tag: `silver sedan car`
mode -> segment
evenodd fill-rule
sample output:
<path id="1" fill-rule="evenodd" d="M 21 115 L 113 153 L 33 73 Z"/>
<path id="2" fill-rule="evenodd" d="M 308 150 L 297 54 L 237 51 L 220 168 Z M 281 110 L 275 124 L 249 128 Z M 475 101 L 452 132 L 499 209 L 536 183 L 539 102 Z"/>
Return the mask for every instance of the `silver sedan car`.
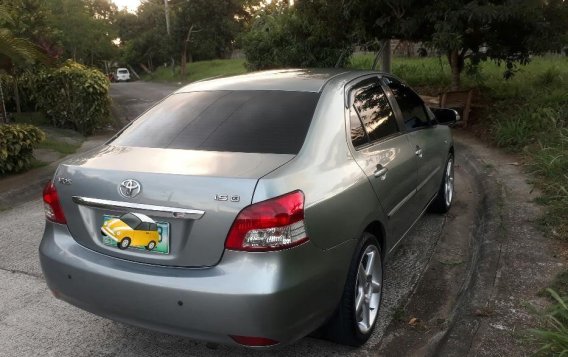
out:
<path id="1" fill-rule="evenodd" d="M 406 84 L 392 75 L 366 71 L 324 70 L 278 70 L 199 82 L 183 87 L 140 116 L 105 145 L 62 163 L 43 192 L 47 222 L 40 248 L 41 265 L 48 286 L 56 297 L 100 316 L 154 330 L 214 342 L 264 348 L 290 343 L 318 329 L 329 340 L 354 346 L 365 343 L 374 330 L 382 297 L 384 261 L 428 208 L 444 214 L 452 205 L 454 150 L 449 125 L 459 118 L 454 111 L 442 109 L 432 112 Z"/>

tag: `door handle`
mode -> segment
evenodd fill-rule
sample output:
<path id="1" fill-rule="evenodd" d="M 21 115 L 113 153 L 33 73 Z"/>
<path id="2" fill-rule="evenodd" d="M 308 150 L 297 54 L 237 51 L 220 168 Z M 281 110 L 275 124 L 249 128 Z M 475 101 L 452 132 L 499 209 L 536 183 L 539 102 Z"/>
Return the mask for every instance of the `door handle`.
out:
<path id="1" fill-rule="evenodd" d="M 377 169 L 374 173 L 374 177 L 376 178 L 380 178 L 381 180 L 385 180 L 387 172 L 388 172 L 388 168 L 384 167 L 380 164 L 377 165 Z"/>
<path id="2" fill-rule="evenodd" d="M 424 157 L 423 156 L 423 151 L 421 147 L 417 145 L 416 148 L 415 154 L 420 158 Z"/>

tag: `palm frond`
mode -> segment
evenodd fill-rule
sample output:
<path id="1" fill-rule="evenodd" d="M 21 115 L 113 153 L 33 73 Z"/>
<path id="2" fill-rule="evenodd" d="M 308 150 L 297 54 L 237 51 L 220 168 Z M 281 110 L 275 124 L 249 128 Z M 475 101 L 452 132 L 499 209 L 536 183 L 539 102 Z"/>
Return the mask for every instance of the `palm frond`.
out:
<path id="1" fill-rule="evenodd" d="M 26 39 L 13 36 L 13 35 L 9 30 L 0 28 L 0 55 L 10 58 L 13 63 L 18 64 L 38 62 L 46 63 L 48 60 L 46 55 L 40 51 L 38 47 L 30 41 Z"/>
<path id="2" fill-rule="evenodd" d="M 11 15 L 7 6 L 0 4 L 0 24 L 9 24 L 13 25 L 14 23 L 14 21 Z"/>

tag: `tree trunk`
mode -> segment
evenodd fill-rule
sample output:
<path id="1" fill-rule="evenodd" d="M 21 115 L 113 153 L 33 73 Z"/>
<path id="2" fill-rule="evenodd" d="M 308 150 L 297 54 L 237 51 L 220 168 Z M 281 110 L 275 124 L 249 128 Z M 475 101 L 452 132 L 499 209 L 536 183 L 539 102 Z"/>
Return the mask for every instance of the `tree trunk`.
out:
<path id="1" fill-rule="evenodd" d="M 184 43 L 181 58 L 180 70 L 180 74 L 182 78 L 186 75 L 187 57 L 188 46 L 190 42 L 192 32 L 194 32 L 194 25 L 191 25 L 188 31 L 186 39 Z"/>
<path id="2" fill-rule="evenodd" d="M 391 51 L 391 40 L 389 39 L 382 41 L 383 52 L 382 53 L 381 71 L 387 73 L 391 73 L 392 60 Z"/>
<path id="3" fill-rule="evenodd" d="M 140 63 L 140 67 L 148 74 L 151 74 L 152 73 L 148 66 L 147 66 L 142 63 Z"/>
<path id="4" fill-rule="evenodd" d="M 463 68 L 463 59 L 460 55 L 458 50 L 453 50 L 448 53 L 448 57 L 451 68 L 452 80 L 452 89 L 455 90 L 459 89 L 461 82 L 461 72 Z"/>
<path id="5" fill-rule="evenodd" d="M 186 72 L 187 56 L 185 48 L 184 49 L 183 51 L 182 51 L 180 67 L 180 74 L 181 78 L 185 77 Z M 184 47 L 186 47 L 185 45 Z"/>
<path id="6" fill-rule="evenodd" d="M 7 111 L 6 113 L 4 98 L 3 94 L 2 85 L 0 81 L 0 105 L 1 103 L 0 110 L 0 124 L 7 124 L 8 120 L 7 119 Z"/>
<path id="7" fill-rule="evenodd" d="M 19 115 L 21 112 L 21 108 L 19 90 L 18 81 L 16 76 L 14 74 L 14 95 L 16 106 L 16 110 Z"/>

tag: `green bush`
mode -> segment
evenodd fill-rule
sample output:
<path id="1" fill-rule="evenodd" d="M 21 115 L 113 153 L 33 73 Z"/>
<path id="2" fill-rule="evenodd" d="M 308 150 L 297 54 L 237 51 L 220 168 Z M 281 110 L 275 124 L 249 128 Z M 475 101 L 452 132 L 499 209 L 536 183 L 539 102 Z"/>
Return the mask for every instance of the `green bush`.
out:
<path id="1" fill-rule="evenodd" d="M 22 90 L 39 111 L 43 112 L 54 126 L 74 129 L 85 135 L 92 134 L 94 130 L 108 123 L 110 106 L 109 89 L 109 79 L 99 70 L 68 61 L 61 67 L 54 69 L 42 69 L 33 73 L 26 73 L 21 76 L 20 81 Z"/>
<path id="2" fill-rule="evenodd" d="M 0 175 L 19 172 L 30 167 L 34 146 L 45 139 L 45 134 L 37 127 L 30 125 L 18 125 L 0 125 Z"/>

